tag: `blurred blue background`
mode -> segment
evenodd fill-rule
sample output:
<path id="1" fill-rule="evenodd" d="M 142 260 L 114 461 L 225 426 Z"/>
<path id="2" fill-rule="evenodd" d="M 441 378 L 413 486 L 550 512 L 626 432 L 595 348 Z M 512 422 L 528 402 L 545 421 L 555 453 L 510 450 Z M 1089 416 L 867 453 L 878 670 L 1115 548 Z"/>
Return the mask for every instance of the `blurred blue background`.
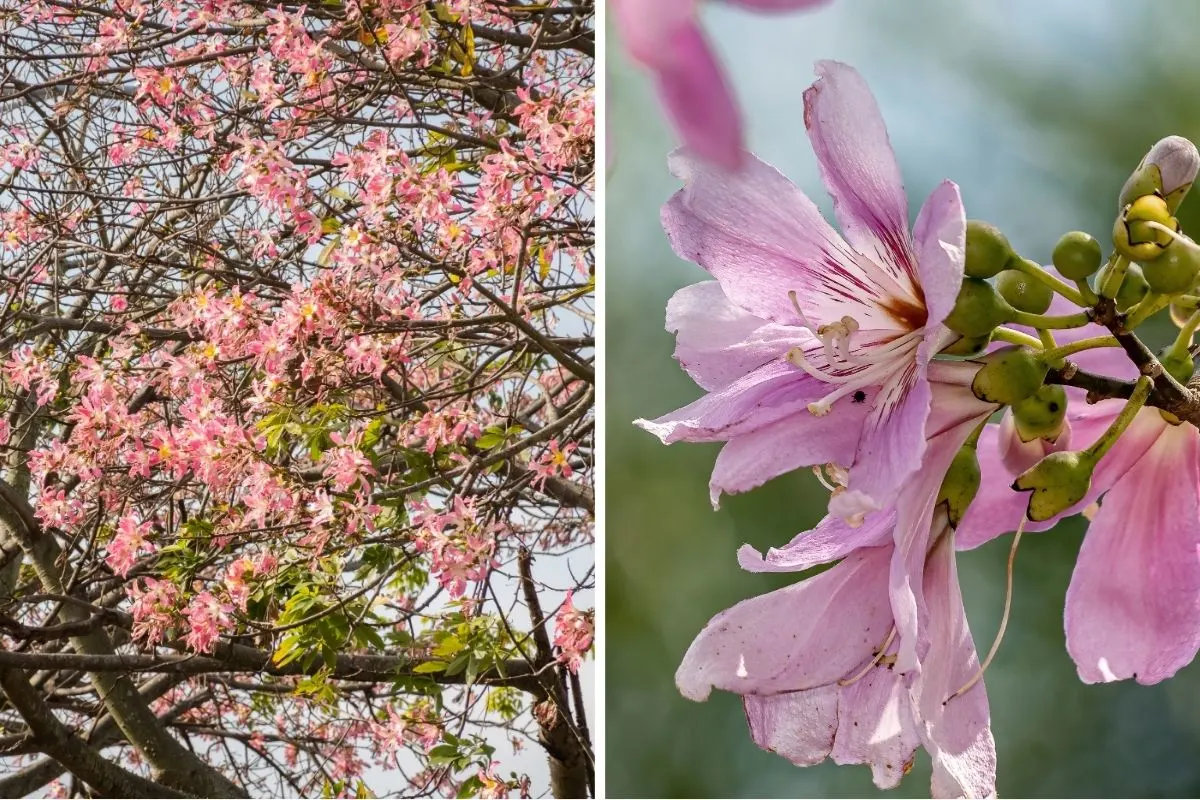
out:
<path id="1" fill-rule="evenodd" d="M 1147 148 L 1166 134 L 1200 139 L 1200 3 L 1184 0 L 1008 0 L 991 3 L 944 0 L 836 0 L 818 11 L 765 17 L 711 2 L 701 13 L 743 103 L 751 149 L 797 182 L 829 214 L 829 206 L 803 126 L 801 92 L 812 82 L 814 60 L 833 57 L 858 67 L 875 91 L 903 171 L 913 214 L 933 186 L 947 176 L 960 184 L 969 216 L 998 223 L 1022 254 L 1045 263 L 1060 233 L 1081 228 L 1104 240 L 1111 227 L 1118 189 Z M 673 340 L 662 328 L 665 302 L 677 288 L 706 278 L 702 270 L 673 256 L 658 223 L 658 208 L 676 187 L 664 164 L 673 143 L 645 77 L 627 62 L 609 36 L 609 123 L 615 156 L 607 190 L 606 326 L 607 394 L 607 784 L 610 797 L 877 797 L 866 767 L 795 767 L 751 744 L 738 697 L 719 692 L 703 705 L 686 701 L 674 690 L 673 673 L 689 642 L 712 615 L 741 599 L 782 586 L 787 577 L 743 574 L 733 556 L 746 541 L 761 549 L 784 542 L 821 518 L 826 497 L 809 473 L 786 476 L 751 494 L 726 499 L 718 513 L 710 509 L 705 486 L 718 446 L 681 443 L 668 448 L 631 425 L 633 418 L 657 416 L 695 399 L 700 393 L 672 359 Z M 1081 685 L 1064 648 L 1061 605 L 1084 528 L 1070 521 L 1051 533 L 1027 537 L 1018 556 L 1014 607 L 1007 637 L 986 678 L 998 748 L 1000 797 L 1200 797 L 1200 668 L 1193 665 L 1162 686 Z M 980 650 L 986 650 L 999 623 L 1008 537 L 959 558 L 969 617 Z M 928 760 L 923 753 L 894 796 L 928 796 Z M 1200 198 L 1193 197 L 1180 216 L 1186 231 L 1200 232 Z"/>

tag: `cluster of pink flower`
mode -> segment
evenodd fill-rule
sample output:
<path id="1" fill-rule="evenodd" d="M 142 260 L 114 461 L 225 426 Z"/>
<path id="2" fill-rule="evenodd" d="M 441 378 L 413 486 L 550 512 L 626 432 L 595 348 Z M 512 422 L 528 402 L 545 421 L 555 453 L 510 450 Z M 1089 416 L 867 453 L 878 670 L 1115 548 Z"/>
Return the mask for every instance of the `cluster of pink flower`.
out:
<path id="1" fill-rule="evenodd" d="M 554 645 L 559 651 L 559 660 L 572 672 L 578 672 L 584 657 L 592 646 L 594 635 L 594 610 L 581 611 L 574 606 L 573 593 L 569 591 L 563 604 L 555 618 L 555 634 Z"/>
<path id="2" fill-rule="evenodd" d="M 576 449 L 576 444 L 570 443 L 561 448 L 557 439 L 553 439 L 548 443 L 544 452 L 530 464 L 531 471 L 535 474 L 533 485 L 539 488 L 543 487 L 547 478 L 558 476 L 569 478 L 574 474 L 569 460 L 572 452 Z"/>
<path id="3" fill-rule="evenodd" d="M 1200 435 L 1194 426 L 1145 403 L 1151 379 L 1140 378 L 1131 397 L 1085 402 L 1083 391 L 1043 383 L 1052 364 L 1071 354 L 1070 378 L 1079 368 L 1121 379 L 1138 379 L 1138 369 L 1081 298 L 1101 260 L 1098 244 L 1076 291 L 1048 267 L 1021 266 L 1047 289 L 1045 304 L 1031 313 L 1009 309 L 1003 322 L 1053 330 L 1059 341 L 993 325 L 978 344 L 963 329 L 979 321 L 962 310 L 973 292 L 993 292 L 985 278 L 1014 268 L 1006 240 L 989 251 L 979 243 L 988 230 L 966 220 L 957 187 L 948 181 L 935 188 L 909 231 L 907 200 L 881 116 L 863 78 L 844 64 L 820 62 L 817 82 L 804 93 L 804 119 L 844 235 L 834 232 L 808 198 L 772 168 L 747 154 L 734 172 L 681 150 L 670 165 L 685 186 L 664 207 L 662 222 L 677 254 L 705 268 L 716 280 L 680 289 L 667 306 L 667 327 L 677 335 L 676 358 L 707 394 L 682 409 L 641 425 L 664 441 L 724 441 L 709 483 L 714 505 L 722 493 L 747 491 L 785 472 L 811 466 L 830 490 L 829 514 L 816 528 L 763 555 L 746 546 L 738 554 L 743 569 L 794 573 L 837 562 L 816 577 L 737 605 L 713 618 L 689 649 L 675 677 L 683 695 L 702 701 L 714 687 L 742 694 L 754 742 L 803 766 L 823 761 L 869 764 L 880 788 L 896 786 L 921 746 L 932 756 L 934 797 L 994 796 L 996 757 L 981 663 L 969 631 L 957 578 L 955 554 L 1012 531 L 1043 529 L 1090 507 L 1091 527 L 1078 559 L 1065 607 L 1067 648 L 1084 682 L 1161 682 L 1192 661 L 1200 644 Z M 1180 202 L 1200 166 L 1196 147 L 1174 136 L 1154 148 L 1141 169 L 1153 209 Z M 1011 367 L 1014 360 L 1041 365 L 1022 383 Z M 1047 421 L 1031 431 L 1029 397 Z M 993 335 L 1018 342 L 1021 348 L 988 348 Z M 1186 353 L 1199 314 L 1179 334 Z M 1193 374 L 1190 354 L 1178 380 Z M 985 424 L 1002 407 L 1004 423 Z M 1135 220 L 1128 201 L 1119 220 Z M 983 264 L 1000 249 L 994 269 Z"/>
<path id="4" fill-rule="evenodd" d="M 0 210 L 0 245 L 6 250 L 16 250 L 37 241 L 43 237 L 44 233 L 29 210 L 22 208 Z"/>
<path id="5" fill-rule="evenodd" d="M 14 170 L 30 168 L 36 165 L 41 156 L 41 152 L 36 145 L 20 135 L 20 131 L 16 131 L 19 140 L 0 147 L 0 164 Z"/>
<path id="6" fill-rule="evenodd" d="M 426 753 L 441 741 L 444 726 L 429 702 L 416 702 L 402 712 L 391 704 L 386 707 L 386 720 L 374 723 L 372 727 L 373 747 L 385 767 L 395 768 L 398 763 L 398 755 L 410 745 L 417 745 Z"/>
<path id="7" fill-rule="evenodd" d="M 70 41 L 78 51 L 4 62 L 32 82 L 79 82 L 79 69 L 104 70 L 98 80 L 120 87 L 104 117 L 85 118 L 86 102 L 64 101 L 55 120 L 89 141 L 88 185 L 63 174 L 42 114 L 8 105 L 0 132 L 5 198 L 0 204 L 0 253 L 15 279 L 0 286 L 0 307 L 15 338 L 0 359 L 0 445 L 19 437 L 37 520 L 48 537 L 93 546 L 72 548 L 86 581 L 123 584 L 137 652 L 216 652 L 233 637 L 270 653 L 299 628 L 314 642 L 327 614 L 268 633 L 295 596 L 352 604 L 360 581 L 381 589 L 325 631 L 326 651 L 358 652 L 382 630 L 390 653 L 406 654 L 409 642 L 451 615 L 509 613 L 486 602 L 442 604 L 446 593 L 460 599 L 552 520 L 562 539 L 546 539 L 545 551 L 575 546 L 592 536 L 587 512 L 531 491 L 525 466 L 538 457 L 540 474 L 588 481 L 590 399 L 556 360 L 524 340 L 558 335 L 552 307 L 590 302 L 577 293 L 590 268 L 592 95 L 593 56 L 587 55 L 592 9 L 555 10 L 545 18 L 580 20 L 581 46 L 542 48 L 537 15 L 492 0 L 346 2 L 336 9 L 216 0 L 110 0 L 89 6 L 32 1 L 0 21 L 5 36 L 24 41 Z M 327 701 L 343 685 L 317 661 L 303 667 L 318 686 L 283 698 L 238 686 L 196 702 L 196 723 L 262 725 L 252 749 L 292 741 L 306 793 L 320 794 L 329 775 L 358 777 L 371 746 L 371 724 L 320 725 L 344 718 L 374 719 L 349 692 Z M 418 757 L 439 743 L 442 721 L 415 706 L 397 712 Z M 485 429 L 514 427 L 522 426 L 505 463 L 483 463 Z M 521 440 L 580 404 L 586 409 L 543 458 L 544 435 Z M 496 717 L 480 703 L 456 722 Z M 434 786 L 463 778 L 438 766 Z M 266 703 L 230 703 L 253 693 Z"/>
<path id="8" fill-rule="evenodd" d="M 107 549 L 106 563 L 118 574 L 124 578 L 137 562 L 138 558 L 145 553 L 153 552 L 154 544 L 147 540 L 153 526 L 148 522 L 137 523 L 132 515 L 126 515 L 121 517 L 115 534 Z"/>
<path id="9" fill-rule="evenodd" d="M 413 512 L 413 521 L 421 527 L 415 538 L 415 544 L 421 551 L 429 554 L 431 573 L 455 600 L 464 595 L 468 581 L 485 581 L 490 573 L 499 563 L 496 558 L 498 539 L 505 531 L 503 525 L 481 521 L 474 502 L 455 496 L 450 508 L 440 511 L 426 507 Z"/>
<path id="10" fill-rule="evenodd" d="M 133 618 L 133 635 L 135 639 L 140 639 L 152 646 L 164 640 L 168 631 L 175 622 L 180 591 L 177 586 L 168 581 L 154 578 L 145 578 L 127 585 L 127 593 L 132 602 L 131 611 Z"/>

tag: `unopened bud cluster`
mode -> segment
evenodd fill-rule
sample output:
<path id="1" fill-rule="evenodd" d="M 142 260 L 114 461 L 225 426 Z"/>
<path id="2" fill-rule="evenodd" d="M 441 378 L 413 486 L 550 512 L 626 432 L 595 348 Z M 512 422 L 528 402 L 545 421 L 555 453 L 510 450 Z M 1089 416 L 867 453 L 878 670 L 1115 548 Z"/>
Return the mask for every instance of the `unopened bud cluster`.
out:
<path id="1" fill-rule="evenodd" d="M 1096 464 L 1149 398 L 1149 383 L 1133 394 L 1125 411 L 1099 441 L 1080 452 L 1063 449 L 1071 437 L 1060 438 L 1067 428 L 1069 397 L 1065 388 L 1051 381 L 1068 379 L 1078 373 L 1068 357 L 1093 347 L 1117 347 L 1116 334 L 1128 335 L 1156 313 L 1168 309 L 1180 332 L 1176 342 L 1159 353 L 1160 370 L 1182 384 L 1193 377 L 1192 338 L 1200 320 L 1200 247 L 1183 232 L 1175 214 L 1200 170 L 1200 153 L 1190 141 L 1173 135 L 1153 146 L 1121 190 L 1112 230 L 1112 250 L 1106 259 L 1101 241 L 1082 231 L 1070 231 L 1057 240 L 1046 268 L 1018 253 L 1003 232 L 990 223 L 974 220 L 967 222 L 964 276 L 954 308 L 944 324 L 960 337 L 940 352 L 943 357 L 968 358 L 980 364 L 970 387 L 979 399 L 1009 408 L 1011 430 L 1025 449 L 1041 443 L 1036 462 L 1022 469 L 1013 489 L 1030 492 L 1028 519 L 1035 521 L 1049 520 L 1086 498 Z M 958 455 L 939 497 L 956 525 L 979 486 L 973 479 L 974 445 Z M 1160 412 L 1169 423 L 1181 424 L 1175 414 Z"/>

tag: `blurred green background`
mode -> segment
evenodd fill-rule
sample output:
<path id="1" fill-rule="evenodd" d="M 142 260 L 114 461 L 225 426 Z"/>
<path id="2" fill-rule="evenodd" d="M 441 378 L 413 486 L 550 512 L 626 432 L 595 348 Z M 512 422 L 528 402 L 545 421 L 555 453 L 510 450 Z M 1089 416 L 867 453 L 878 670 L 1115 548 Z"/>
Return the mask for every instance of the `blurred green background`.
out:
<path id="1" fill-rule="evenodd" d="M 835 0 L 819 11 L 769 17 L 708 3 L 702 15 L 743 102 L 751 149 L 791 177 L 829 214 L 830 209 L 802 123 L 801 96 L 818 58 L 836 58 L 857 66 L 877 94 L 904 175 L 913 215 L 928 192 L 946 176 L 960 183 L 969 216 L 998 223 L 1021 253 L 1046 263 L 1058 235 L 1075 228 L 1106 238 L 1123 180 L 1149 146 L 1168 133 L 1200 138 L 1200 3 L 1189 1 L 1013 0 L 992 3 L 945 0 Z M 743 598 L 782 586 L 788 577 L 741 573 L 733 554 L 746 541 L 761 549 L 784 542 L 820 518 L 826 498 L 810 474 L 793 474 L 711 511 L 705 487 L 718 446 L 680 443 L 668 448 L 629 424 L 637 417 L 655 417 L 697 398 L 699 391 L 672 360 L 673 340 L 662 328 L 665 303 L 675 289 L 707 276 L 671 253 L 658 223 L 658 208 L 676 187 L 663 162 L 673 143 L 645 77 L 630 65 L 609 36 L 609 125 L 615 156 L 606 194 L 607 517 L 606 732 L 609 797 L 877 797 L 867 767 L 795 767 L 751 744 L 737 696 L 717 692 L 703 705 L 686 701 L 674 690 L 673 673 L 689 642 L 712 615 Z M 1018 556 L 1014 608 L 1007 638 L 986 678 L 999 757 L 1000 797 L 1200 796 L 1200 667 L 1193 665 L 1165 684 L 1084 686 L 1064 649 L 1061 605 L 1084 529 L 1073 521 L 1048 534 L 1027 537 Z M 1001 612 L 1007 538 L 959 558 L 971 625 L 981 651 L 990 645 Z M 923 753 L 894 796 L 928 797 L 928 759 Z M 1193 197 L 1180 215 L 1186 231 L 1200 232 L 1200 198 Z"/>

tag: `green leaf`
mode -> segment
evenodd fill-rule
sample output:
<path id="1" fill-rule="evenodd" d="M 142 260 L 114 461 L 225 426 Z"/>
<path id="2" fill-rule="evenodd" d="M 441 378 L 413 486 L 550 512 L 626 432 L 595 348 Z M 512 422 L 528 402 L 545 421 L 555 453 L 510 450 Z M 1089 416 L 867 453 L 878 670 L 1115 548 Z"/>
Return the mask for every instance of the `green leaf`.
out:
<path id="1" fill-rule="evenodd" d="M 471 798 L 476 796 L 483 787 L 482 782 L 477 775 L 473 775 L 465 780 L 461 785 L 457 797 L 460 798 Z"/>
<path id="2" fill-rule="evenodd" d="M 463 672 L 470 658 L 470 654 L 466 652 L 459 654 L 446 668 L 445 672 L 447 676 L 453 676 Z"/>
<path id="3" fill-rule="evenodd" d="M 284 666 L 290 663 L 300 656 L 303 651 L 300 646 L 299 637 L 294 633 L 288 633 L 281 641 L 272 656 L 273 663 L 277 666 Z"/>
<path id="4" fill-rule="evenodd" d="M 463 643 L 456 637 L 452 635 L 442 640 L 432 651 L 435 656 L 442 657 L 448 657 L 453 656 L 458 653 L 463 649 Z"/>
<path id="5" fill-rule="evenodd" d="M 425 674 L 441 672 L 445 671 L 448 663 L 441 661 L 430 661 L 419 664 L 411 671 L 416 674 Z"/>
<path id="6" fill-rule="evenodd" d="M 330 258 L 335 249 L 341 244 L 341 236 L 335 236 L 322 250 L 319 254 L 317 260 L 317 264 L 322 267 L 327 265 Z"/>
<path id="7" fill-rule="evenodd" d="M 382 650 L 386 648 L 386 643 L 380 634 L 373 626 L 367 625 L 357 625 L 354 636 L 357 643 L 363 647 L 370 647 L 378 650 Z"/>
<path id="8" fill-rule="evenodd" d="M 494 433 L 486 433 L 476 440 L 476 447 L 484 450 L 496 448 L 504 444 L 505 439 L 502 435 Z"/>
<path id="9" fill-rule="evenodd" d="M 442 744 L 431 749 L 428 754 L 429 763 L 437 765 L 450 763 L 460 757 L 460 753 L 457 747 L 449 744 Z"/>

